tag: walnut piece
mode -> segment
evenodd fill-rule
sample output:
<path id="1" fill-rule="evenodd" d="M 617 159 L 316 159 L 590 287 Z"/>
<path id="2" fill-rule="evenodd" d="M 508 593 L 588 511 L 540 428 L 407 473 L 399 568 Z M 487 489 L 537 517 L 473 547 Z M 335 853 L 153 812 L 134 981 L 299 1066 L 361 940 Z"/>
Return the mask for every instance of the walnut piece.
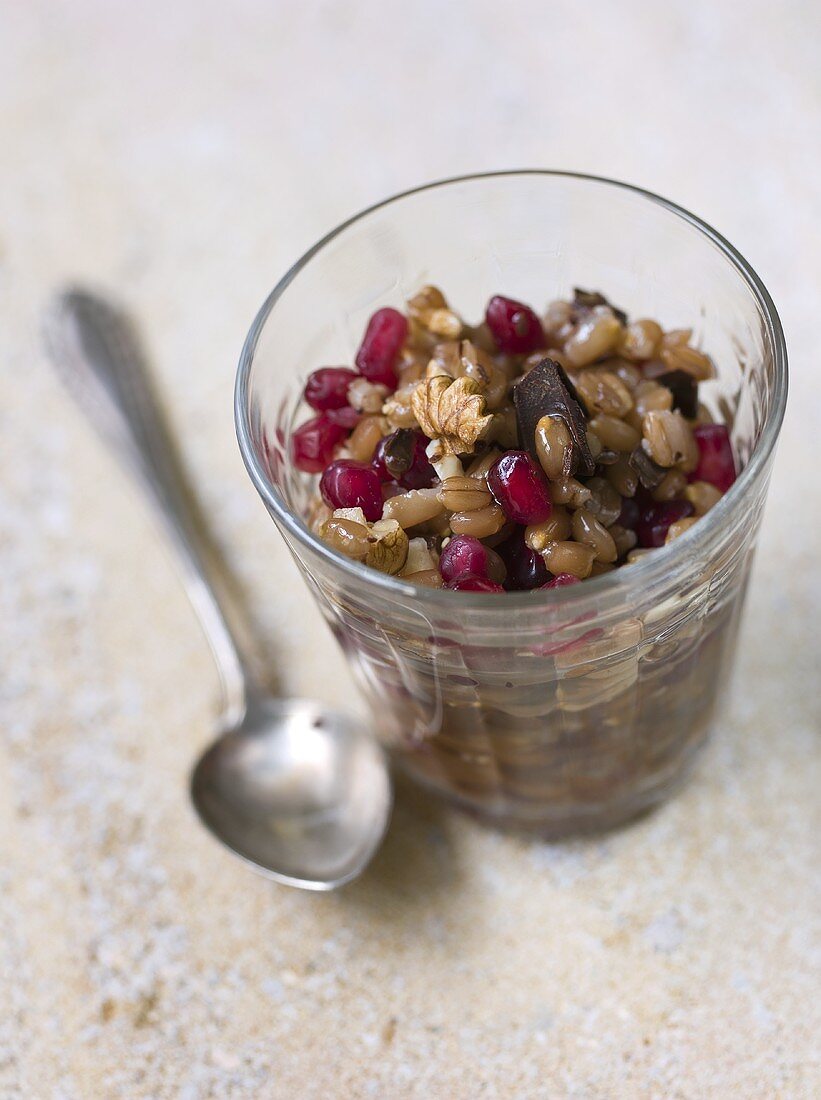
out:
<path id="1" fill-rule="evenodd" d="M 467 377 L 461 377 L 454 380 L 443 373 L 419 381 L 411 397 L 411 405 L 416 419 L 425 435 L 439 443 L 441 454 L 458 454 L 471 452 L 488 431 L 493 417 L 486 412 L 486 403 L 477 382 Z"/>
<path id="2" fill-rule="evenodd" d="M 384 402 L 382 412 L 391 428 L 415 428 L 417 423 L 412 406 L 412 396 L 418 383 L 413 383 L 401 387 Z"/>
<path id="3" fill-rule="evenodd" d="M 395 574 L 401 570 L 407 559 L 409 543 L 408 536 L 397 521 L 392 519 L 383 519 L 372 524 L 369 530 L 369 547 L 365 560 L 366 564 L 384 573 Z"/>

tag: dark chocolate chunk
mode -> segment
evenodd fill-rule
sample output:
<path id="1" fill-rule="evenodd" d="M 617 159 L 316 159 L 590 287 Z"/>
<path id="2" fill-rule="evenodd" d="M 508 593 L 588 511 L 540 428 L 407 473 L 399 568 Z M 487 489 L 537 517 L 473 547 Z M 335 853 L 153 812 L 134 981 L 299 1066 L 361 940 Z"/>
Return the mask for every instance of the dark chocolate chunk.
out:
<path id="1" fill-rule="evenodd" d="M 391 477 L 397 480 L 409 471 L 413 463 L 415 452 L 416 433 L 411 429 L 401 428 L 396 430 L 385 440 L 381 455 L 384 465 Z"/>
<path id="2" fill-rule="evenodd" d="M 578 309 L 591 309 L 596 306 L 608 306 L 622 325 L 627 325 L 627 314 L 622 310 L 614 306 L 599 292 L 587 291 L 577 287 L 574 291 L 573 305 Z"/>
<path id="3" fill-rule="evenodd" d="M 637 474 L 641 485 L 647 489 L 654 489 L 660 484 L 667 472 L 664 468 L 655 463 L 639 444 L 631 454 L 628 461 L 630 466 Z"/>
<path id="4" fill-rule="evenodd" d="M 684 370 L 676 369 L 657 375 L 654 380 L 669 389 L 673 396 L 673 407 L 679 410 L 685 418 L 692 419 L 696 417 L 698 408 L 698 384 L 695 378 Z"/>
<path id="5" fill-rule="evenodd" d="M 533 368 L 512 388 L 516 412 L 520 446 L 538 460 L 535 442 L 536 427 L 541 418 L 548 415 L 561 418 L 567 426 L 571 439 L 564 470 L 565 476 L 574 476 L 578 471 L 590 477 L 596 466 L 587 441 L 587 418 L 573 386 L 561 366 L 549 358 L 545 358 Z"/>

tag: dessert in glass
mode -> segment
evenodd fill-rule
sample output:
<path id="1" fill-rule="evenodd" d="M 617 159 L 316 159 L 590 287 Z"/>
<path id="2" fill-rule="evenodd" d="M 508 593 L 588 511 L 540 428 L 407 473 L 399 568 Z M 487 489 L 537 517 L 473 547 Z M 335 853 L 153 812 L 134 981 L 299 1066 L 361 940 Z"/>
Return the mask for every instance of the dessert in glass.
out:
<path id="1" fill-rule="evenodd" d="M 554 835 L 617 824 L 659 802 L 686 773 L 726 694 L 738 623 L 786 395 L 786 352 L 777 313 L 761 281 L 731 246 L 697 218 L 653 195 L 610 181 L 561 173 L 518 172 L 463 178 L 412 191 L 366 211 L 326 237 L 289 272 L 262 307 L 243 349 L 236 392 L 237 431 L 246 465 L 370 703 L 376 730 L 400 767 L 425 786 L 493 822 Z"/>

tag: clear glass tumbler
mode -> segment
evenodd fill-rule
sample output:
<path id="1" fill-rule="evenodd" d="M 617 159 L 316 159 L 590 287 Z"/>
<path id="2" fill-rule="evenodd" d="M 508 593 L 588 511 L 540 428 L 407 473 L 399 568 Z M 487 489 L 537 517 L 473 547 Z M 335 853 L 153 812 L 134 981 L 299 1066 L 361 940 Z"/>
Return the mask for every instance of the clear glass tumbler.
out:
<path id="1" fill-rule="evenodd" d="M 762 282 L 732 246 L 696 217 L 655 195 L 612 181 L 571 174 L 533 171 L 481 175 L 442 182 L 389 199 L 348 221 L 317 244 L 284 277 L 259 311 L 242 352 L 236 390 L 236 419 L 240 445 L 249 473 L 340 644 L 371 706 L 375 728 L 401 768 L 428 788 L 493 822 L 553 835 L 616 824 L 661 801 L 686 772 L 726 691 L 742 605 L 787 392 L 786 350 L 779 318 Z M 631 565 L 568 588 L 494 596 L 417 587 L 338 556 L 312 534 L 303 519 L 314 485 L 288 462 L 289 435 L 304 414 L 299 402 L 306 375 L 320 365 L 350 364 L 370 313 L 382 305 L 398 306 L 428 282 L 438 284 L 465 318 L 479 318 L 490 295 L 497 292 L 541 305 L 579 285 L 599 289 L 633 315 L 657 318 L 666 327 L 694 327 L 696 339 L 717 363 L 718 377 L 702 386 L 703 400 L 730 428 L 741 475 L 719 504 L 678 540 Z"/>

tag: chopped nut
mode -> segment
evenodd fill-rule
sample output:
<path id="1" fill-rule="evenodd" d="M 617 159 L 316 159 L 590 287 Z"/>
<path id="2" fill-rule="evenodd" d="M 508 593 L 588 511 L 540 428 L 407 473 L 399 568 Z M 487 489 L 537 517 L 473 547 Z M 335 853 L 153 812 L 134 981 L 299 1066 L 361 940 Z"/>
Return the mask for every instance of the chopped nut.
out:
<path id="1" fill-rule="evenodd" d="M 424 286 L 421 291 L 407 302 L 408 312 L 413 323 L 433 335 L 453 340 L 458 339 L 463 329 L 463 323 L 457 314 L 449 308 L 447 301 L 439 288 L 432 286 Z"/>
<path id="2" fill-rule="evenodd" d="M 340 508 L 333 511 L 333 519 L 338 519 L 345 520 L 368 527 L 368 523 L 363 510 L 360 506 L 353 508 Z"/>
<path id="3" fill-rule="evenodd" d="M 425 317 L 433 310 L 447 308 L 448 304 L 444 295 L 438 287 L 431 285 L 425 285 L 412 298 L 407 301 L 408 313 L 412 319 L 424 322 Z"/>
<path id="4" fill-rule="evenodd" d="M 349 384 L 347 394 L 349 404 L 358 411 L 373 414 L 380 413 L 389 391 L 387 386 L 370 382 L 364 378 L 358 378 Z"/>
<path id="5" fill-rule="evenodd" d="M 365 564 L 382 572 L 390 574 L 398 573 L 406 561 L 409 543 L 408 537 L 396 519 L 383 519 L 371 524 L 369 536 L 369 544 Z"/>
<path id="6" fill-rule="evenodd" d="M 401 572 L 402 577 L 411 577 L 414 573 L 436 569 L 437 563 L 425 538 L 417 537 L 409 540 L 407 556 Z"/>
<path id="7" fill-rule="evenodd" d="M 457 454 L 470 452 L 489 429 L 492 418 L 486 411 L 485 400 L 477 383 L 469 378 L 463 377 L 453 380 L 444 375 L 436 375 L 418 382 L 411 396 L 411 407 L 421 429 L 429 438 L 439 440 L 443 453 Z"/>
<path id="8" fill-rule="evenodd" d="M 458 339 L 462 332 L 463 324 L 458 315 L 448 308 L 434 309 L 427 315 L 426 326 L 435 335 L 451 339 Z"/>
<path id="9" fill-rule="evenodd" d="M 485 438 L 485 442 L 492 442 L 497 444 L 503 449 L 510 449 L 518 446 L 519 437 L 516 414 L 513 406 L 507 406 L 501 410 L 493 413 L 491 426 Z"/>
<path id="10" fill-rule="evenodd" d="M 461 373 L 477 382 L 480 387 L 489 410 L 497 410 L 507 397 L 509 382 L 507 375 L 495 365 L 489 355 L 467 340 L 463 340 L 460 345 Z"/>
<path id="11" fill-rule="evenodd" d="M 407 303 L 409 316 L 414 324 L 426 330 L 433 335 L 450 339 L 458 339 L 463 329 L 463 323 L 456 313 L 449 308 L 446 298 L 436 286 L 425 286 Z"/>
<path id="12" fill-rule="evenodd" d="M 404 427 L 409 428 L 418 426 L 412 403 L 412 397 L 420 383 L 412 383 L 397 390 L 384 404 L 382 410 L 383 414 L 392 428 Z"/>
<path id="13" fill-rule="evenodd" d="M 426 454 L 434 469 L 438 478 L 443 481 L 450 477 L 461 476 L 464 472 L 460 459 L 452 454 L 441 454 L 441 448 L 438 440 L 432 440 L 426 448 Z"/>

